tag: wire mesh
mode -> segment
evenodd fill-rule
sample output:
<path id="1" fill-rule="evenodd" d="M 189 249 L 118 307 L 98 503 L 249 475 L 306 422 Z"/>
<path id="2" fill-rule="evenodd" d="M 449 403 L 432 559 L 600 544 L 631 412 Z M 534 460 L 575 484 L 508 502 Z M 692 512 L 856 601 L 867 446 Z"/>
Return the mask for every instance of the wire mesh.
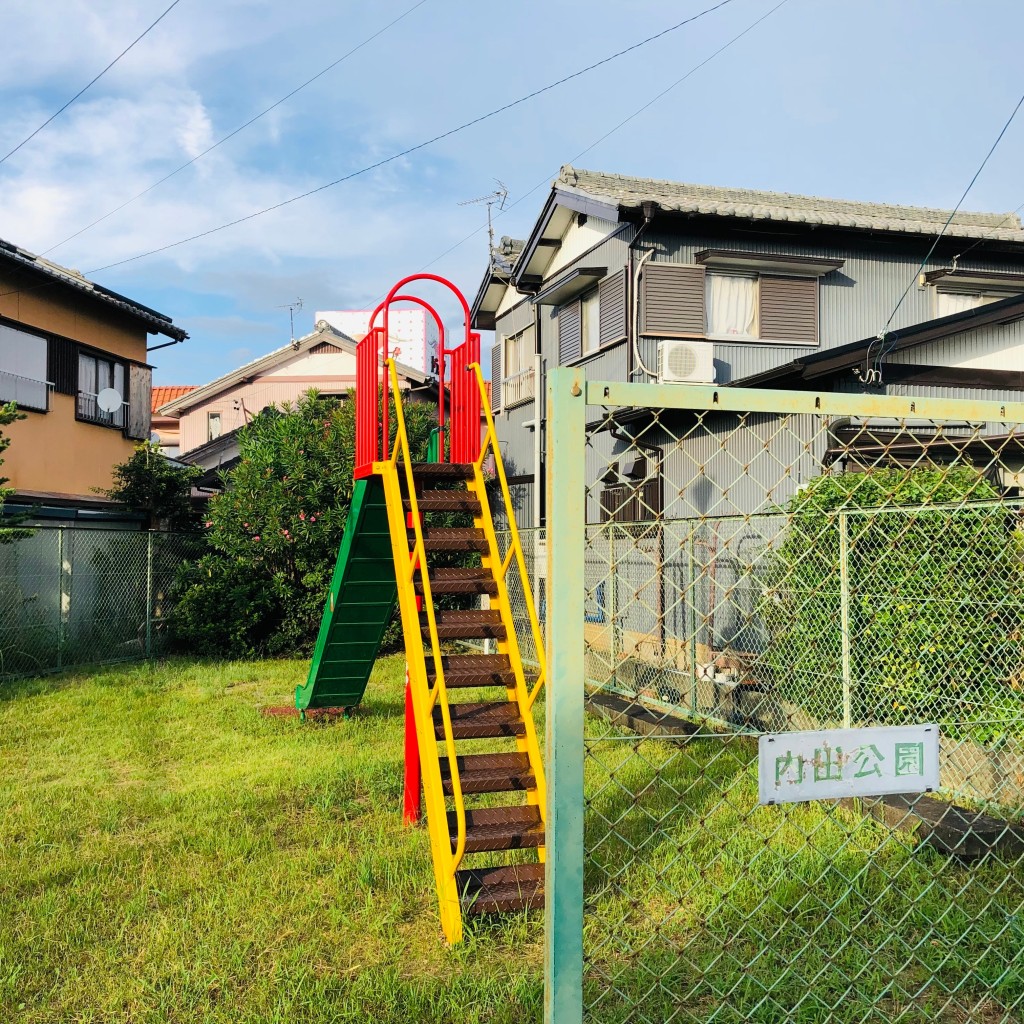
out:
<path id="1" fill-rule="evenodd" d="M 1024 430 L 1018 422 L 871 416 L 869 400 L 863 416 L 800 412 L 736 413 L 707 409 L 589 407 L 586 441 L 587 491 L 578 526 L 585 539 L 585 730 L 584 1016 L 593 1021 L 1020 1021 L 1024 1014 L 1024 507 L 1009 485 L 1024 462 Z M 759 806 L 757 737 L 764 733 L 927 723 L 941 727 L 941 789 L 937 794 Z M 551 570 L 556 587 L 579 585 L 558 575 L 557 554 Z"/>
<path id="2" fill-rule="evenodd" d="M 167 649 L 173 604 L 172 585 L 179 564 L 196 555 L 197 538 L 189 535 L 66 527 L 33 529 L 30 535 L 0 546 L 0 680 L 51 672 L 92 664 L 126 661 L 159 655 Z"/>

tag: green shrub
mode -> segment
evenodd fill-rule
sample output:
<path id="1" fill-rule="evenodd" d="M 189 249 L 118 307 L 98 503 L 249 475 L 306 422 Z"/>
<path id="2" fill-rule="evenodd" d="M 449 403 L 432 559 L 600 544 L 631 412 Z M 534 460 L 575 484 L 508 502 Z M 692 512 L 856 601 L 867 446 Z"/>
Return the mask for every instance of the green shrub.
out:
<path id="1" fill-rule="evenodd" d="M 196 564 L 184 567 L 178 577 L 175 634 L 179 647 L 229 657 L 309 653 L 315 640 L 352 497 L 354 483 L 355 399 L 325 398 L 311 391 L 295 403 L 265 410 L 239 433 L 240 462 L 223 476 L 224 491 L 211 499 L 206 522 L 209 553 Z M 425 461 L 430 434 L 437 420 L 435 404 L 405 402 L 404 411 L 413 459 Z M 391 628 L 385 639 L 394 645 L 401 633 Z M 392 435 L 396 418 L 392 402 L 390 412 Z"/>
<path id="2" fill-rule="evenodd" d="M 966 466 L 943 469 L 892 470 L 819 477 L 789 502 L 784 538 L 767 559 L 762 610 L 769 637 L 764 657 L 782 697 L 802 707 L 821 722 L 836 722 L 842 715 L 842 658 L 839 509 L 847 509 L 852 721 L 891 724 L 937 721 L 950 733 L 969 733 L 982 740 L 997 739 L 1007 718 L 1024 719 L 1024 705 L 1014 683 L 1023 658 L 1020 632 L 1024 614 L 1024 573 L 1013 521 L 1004 506 L 954 507 L 999 497 L 997 492 L 976 469 Z"/>

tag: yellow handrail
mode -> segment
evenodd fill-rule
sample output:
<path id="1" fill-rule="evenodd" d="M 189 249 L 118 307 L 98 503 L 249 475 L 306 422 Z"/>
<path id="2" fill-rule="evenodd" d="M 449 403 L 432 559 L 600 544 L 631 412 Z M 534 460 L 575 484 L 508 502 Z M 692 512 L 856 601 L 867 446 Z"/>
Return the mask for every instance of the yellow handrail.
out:
<path id="1" fill-rule="evenodd" d="M 411 557 L 412 565 L 406 585 L 410 583 L 418 568 L 423 588 L 423 601 L 427 615 L 432 657 L 435 665 L 435 685 L 428 690 L 430 697 L 428 709 L 440 704 L 457 824 L 456 850 L 452 856 L 451 876 L 464 858 L 466 842 L 466 811 L 457 762 L 457 756 L 451 721 L 435 614 L 426 564 L 425 548 L 415 489 L 415 483 L 399 383 L 399 378 L 393 358 L 388 361 L 396 409 L 396 431 L 395 444 L 389 460 L 396 472 L 400 455 L 404 466 L 415 542 Z"/>
<path id="2" fill-rule="evenodd" d="M 475 469 L 480 475 L 488 450 L 494 455 L 495 471 L 500 487 L 510 531 L 510 550 L 501 563 L 501 578 L 498 585 L 505 586 L 505 579 L 513 554 L 517 565 L 538 662 L 539 672 L 535 685 L 526 697 L 524 710 L 530 710 L 546 681 L 547 671 L 545 649 L 524 557 L 510 493 L 482 371 L 479 363 L 471 363 L 466 368 L 474 373 L 481 398 L 481 407 L 484 412 L 487 426 Z M 492 521 L 490 516 L 485 516 L 485 521 Z M 481 499 L 485 501 L 487 496 L 481 494 Z"/>

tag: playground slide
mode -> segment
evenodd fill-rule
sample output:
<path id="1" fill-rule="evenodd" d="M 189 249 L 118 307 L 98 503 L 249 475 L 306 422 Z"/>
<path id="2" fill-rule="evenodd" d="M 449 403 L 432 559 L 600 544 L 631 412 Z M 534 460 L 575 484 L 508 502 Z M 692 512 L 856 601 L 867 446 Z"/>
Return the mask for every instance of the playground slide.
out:
<path id="1" fill-rule="evenodd" d="M 397 597 L 397 591 L 383 483 L 378 475 L 355 480 L 352 502 L 330 587 L 307 681 L 296 689 L 296 707 L 301 710 L 329 707 L 353 707 L 361 701 L 385 630 L 393 615 Z"/>

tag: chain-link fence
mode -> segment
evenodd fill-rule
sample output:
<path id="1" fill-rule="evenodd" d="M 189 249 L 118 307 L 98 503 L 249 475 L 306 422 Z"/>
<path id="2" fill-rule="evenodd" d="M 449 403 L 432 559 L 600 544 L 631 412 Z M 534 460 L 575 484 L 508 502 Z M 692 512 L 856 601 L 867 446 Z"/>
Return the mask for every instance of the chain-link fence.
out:
<path id="1" fill-rule="evenodd" d="M 547 708 L 551 797 L 548 906 L 549 1020 L 612 1021 L 1018 1021 L 1024 1019 L 1024 529 L 1021 501 L 1007 488 L 1024 462 L 1024 408 L 972 403 L 588 383 L 553 371 L 549 399 L 549 478 L 547 601 L 550 685 Z M 789 745 L 828 728 L 939 726 L 940 791 L 858 798 L 760 804 L 758 736 L 775 735 Z M 831 779 L 865 769 L 848 761 Z M 818 779 L 820 749 L 806 771 Z"/>
<path id="2" fill-rule="evenodd" d="M 202 539 L 188 535 L 64 527 L 40 527 L 24 538 L 0 546 L 0 679 L 45 673 L 83 665 L 136 659 L 157 655 L 166 649 L 171 602 L 170 589 L 178 565 L 195 555 Z"/>

